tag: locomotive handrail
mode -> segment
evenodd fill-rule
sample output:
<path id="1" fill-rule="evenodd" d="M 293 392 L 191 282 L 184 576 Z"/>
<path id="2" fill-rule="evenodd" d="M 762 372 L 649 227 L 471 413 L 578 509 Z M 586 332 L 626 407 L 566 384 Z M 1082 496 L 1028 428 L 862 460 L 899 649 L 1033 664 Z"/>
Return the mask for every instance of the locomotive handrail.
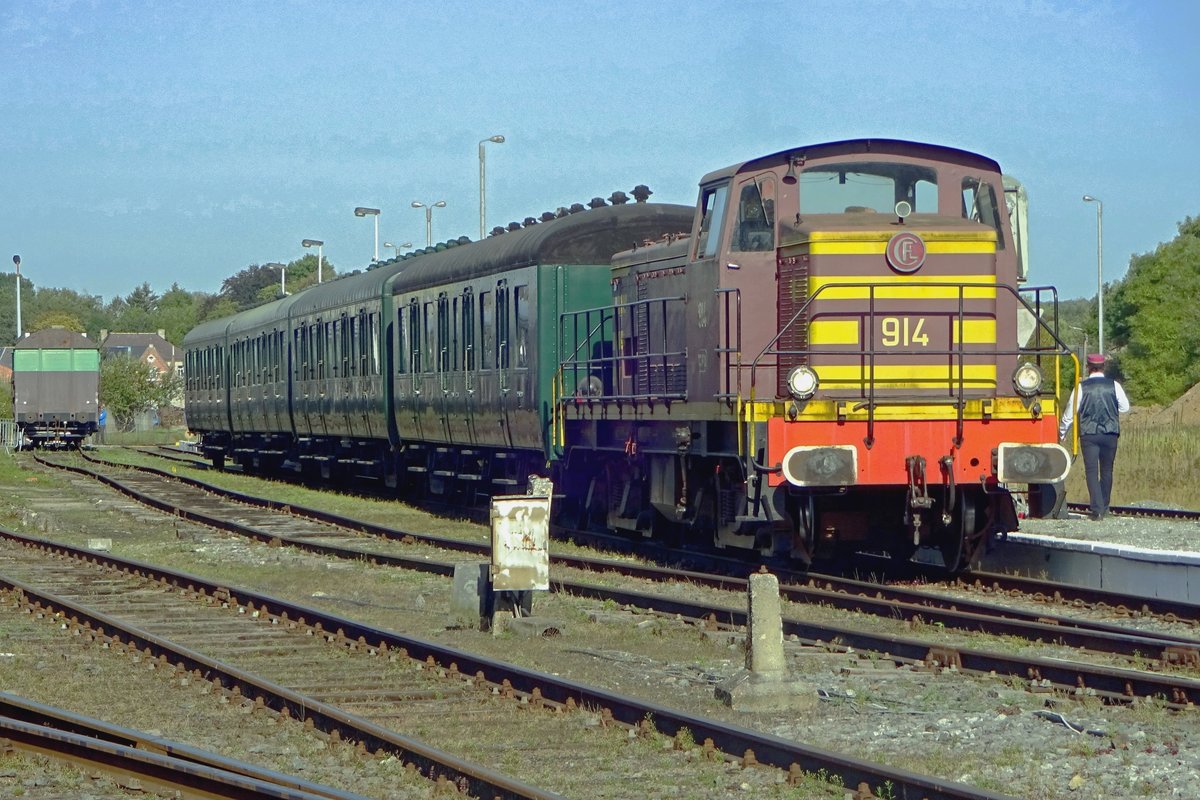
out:
<path id="1" fill-rule="evenodd" d="M 560 313 L 560 330 L 565 334 L 569 325 L 578 341 L 581 318 L 587 332 L 568 357 L 560 361 L 558 371 L 561 376 L 564 394 L 559 403 L 656 401 L 687 400 L 686 371 L 683 391 L 670 391 L 670 379 L 674 370 L 686 370 L 686 349 L 676 350 L 667 349 L 667 344 L 672 338 L 672 332 L 668 330 L 668 306 L 687 301 L 684 296 L 647 298 L 619 304 Z M 585 378 L 598 377 L 601 382 L 600 393 L 581 393 L 578 386 L 581 373 Z M 653 321 L 661 321 L 661 347 L 651 347 L 652 309 L 658 309 Z M 645 352 L 624 353 L 626 327 L 630 329 L 629 340 L 647 348 Z M 591 345 L 612 342 L 612 354 L 591 355 Z M 576 390 L 568 397 L 565 392 L 567 370 L 570 370 Z M 655 374 L 650 368 L 656 364 L 662 376 L 661 391 L 654 391 Z M 643 310 L 647 330 L 644 336 L 637 330 L 639 310 Z M 646 367 L 644 376 L 636 367 L 631 375 L 623 374 L 629 364 Z M 612 325 L 611 340 L 604 337 L 604 326 L 611 321 Z M 592 314 L 600 314 L 598 323 L 593 327 L 590 321 Z M 624 384 L 633 383 L 626 392 Z M 609 382 L 603 380 L 607 374 Z"/>
<path id="2" fill-rule="evenodd" d="M 725 355 L 734 354 L 736 358 L 736 366 L 732 366 L 729 358 L 725 358 L 725 391 L 717 395 L 717 399 L 727 401 L 741 396 L 742 365 L 741 361 L 742 329 L 741 302 L 741 291 L 739 287 L 716 288 L 715 293 L 719 295 L 724 295 L 724 340 L 727 346 L 715 348 L 716 353 Z M 730 340 L 730 327 L 729 298 L 731 294 L 734 296 L 737 344 L 733 347 Z M 731 368 L 736 376 L 736 391 L 732 391 L 730 374 Z"/>
<path id="3" fill-rule="evenodd" d="M 1004 290 L 1032 314 L 1036 321 L 1034 346 L 1005 349 L 995 348 L 985 351 L 973 351 L 970 355 L 1013 356 L 1033 356 L 1040 365 L 1042 355 L 1061 357 L 1070 350 L 1058 335 L 1057 292 L 1053 287 L 1027 287 L 1020 289 L 1001 283 L 948 282 L 921 283 L 922 288 L 952 288 L 958 291 L 958 308 L 955 316 L 959 332 L 963 330 L 965 292 L 972 289 Z M 820 285 L 763 348 L 750 364 L 750 400 L 741 406 L 748 408 L 746 441 L 748 445 L 743 453 L 749 475 L 757 465 L 754 461 L 756 438 L 754 429 L 758 374 L 760 363 L 793 325 L 805 318 L 812 304 L 825 293 L 850 288 L 866 289 L 868 293 L 868 311 L 860 315 L 873 320 L 876 316 L 875 291 L 894 289 L 894 285 L 875 282 L 840 282 Z M 965 368 L 966 352 L 964 338 L 960 333 L 957 346 L 945 349 L 922 349 L 924 356 L 954 356 L 948 368 L 950 379 L 957 385 L 953 401 L 957 408 L 956 444 L 960 444 L 963 436 L 966 385 Z M 880 403 L 875 397 L 876 357 L 888 353 L 878 351 L 874 344 L 875 330 L 873 324 L 869 328 L 869 347 L 858 352 L 868 360 L 866 384 L 867 434 L 864 441 L 869 449 L 874 440 L 875 407 Z M 846 355 L 846 350 L 810 347 L 803 350 L 774 350 L 776 368 L 781 356 Z M 1053 327 L 1041 317 L 1041 292 L 1052 292 L 1052 306 L 1055 310 Z M 1049 334 L 1055 344 L 1039 345 L 1040 337 L 1035 334 L 1042 330 Z M 1022 292 L 1035 294 L 1033 306 L 1022 296 Z M 1061 393 L 1056 369 L 1054 396 Z"/>

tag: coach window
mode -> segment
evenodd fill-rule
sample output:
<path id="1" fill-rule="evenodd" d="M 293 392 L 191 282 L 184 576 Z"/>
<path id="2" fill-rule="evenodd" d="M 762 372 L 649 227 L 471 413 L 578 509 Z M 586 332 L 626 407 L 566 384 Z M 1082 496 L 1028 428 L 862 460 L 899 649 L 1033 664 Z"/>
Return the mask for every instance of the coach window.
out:
<path id="1" fill-rule="evenodd" d="M 423 310 L 424 317 L 425 371 L 429 373 L 437 372 L 438 367 L 437 348 L 438 344 L 437 331 L 437 309 L 433 301 L 424 303 Z"/>
<path id="2" fill-rule="evenodd" d="M 743 185 L 739 193 L 737 223 L 736 231 L 731 244 L 731 250 L 746 252 L 757 251 L 774 251 L 775 193 L 775 180 L 769 176 L 761 176 Z"/>
<path id="3" fill-rule="evenodd" d="M 516 321 L 516 367 L 528 367 L 528 340 L 530 333 L 530 319 L 529 288 L 526 284 L 515 288 L 514 301 L 514 314 Z"/>
<path id="4" fill-rule="evenodd" d="M 463 365 L 464 370 L 475 370 L 474 333 L 474 310 L 473 295 L 470 288 L 464 290 L 462 298 L 462 331 Z"/>
<path id="5" fill-rule="evenodd" d="M 443 292 L 437 299 L 437 329 L 438 333 L 437 344 L 437 371 L 442 372 L 449 371 L 450 331 L 449 306 L 447 295 Z"/>
<path id="6" fill-rule="evenodd" d="M 421 354 L 422 350 L 421 339 L 421 320 L 419 303 L 415 299 L 410 302 L 408 309 L 408 351 L 410 355 L 409 370 L 413 373 L 418 373 L 422 371 Z"/>
<path id="7" fill-rule="evenodd" d="M 322 381 L 325 377 L 325 360 L 324 339 L 321 335 L 323 328 L 322 324 L 319 320 L 309 327 L 309 334 L 311 342 L 311 357 L 315 364 L 315 378 Z"/>
<path id="8" fill-rule="evenodd" d="M 404 325 L 404 306 L 396 308 L 396 343 L 392 345 L 392 349 L 396 350 L 396 375 L 402 375 L 406 371 L 408 360 L 408 331 Z"/>
<path id="9" fill-rule="evenodd" d="M 307 326 L 299 325 L 294 332 L 295 347 L 298 354 L 298 362 L 296 370 L 297 375 L 300 380 L 308 380 L 310 376 L 309 354 L 307 334 Z"/>
<path id="10" fill-rule="evenodd" d="M 352 371 L 354 352 L 352 346 L 351 333 L 354 319 L 343 312 L 341 320 L 341 335 L 340 339 L 341 347 L 340 353 L 341 375 L 344 379 L 352 376 Z"/>
<path id="11" fill-rule="evenodd" d="M 494 356 L 494 333 L 495 319 L 492 292 L 485 291 L 480 293 L 479 299 L 480 317 L 480 339 L 482 350 L 480 361 L 480 369 L 491 369 L 495 367 Z"/>
<path id="12" fill-rule="evenodd" d="M 506 281 L 502 280 L 497 283 L 496 294 L 496 342 L 497 368 L 506 369 L 510 366 L 510 328 L 509 305 L 509 292 Z"/>
<path id="13" fill-rule="evenodd" d="M 459 322 L 459 298 L 455 297 L 451 299 L 451 320 L 450 327 L 451 333 L 450 362 L 450 369 L 458 372 L 460 359 L 459 344 L 460 333 Z"/>
<path id="14" fill-rule="evenodd" d="M 728 190 L 728 184 L 704 190 L 701 201 L 702 216 L 697 244 L 696 258 L 710 257 L 716 254 L 719 241 L 719 233 L 725 214 Z"/>
<path id="15" fill-rule="evenodd" d="M 997 238 L 997 249 L 1003 250 L 1005 245 L 999 207 L 992 184 L 975 177 L 965 177 L 962 182 L 962 218 L 984 223 L 995 230 Z"/>
<path id="16" fill-rule="evenodd" d="M 381 314 L 378 310 L 368 315 L 369 345 L 369 368 L 371 376 L 377 376 L 381 374 L 380 348 L 380 324 Z"/>

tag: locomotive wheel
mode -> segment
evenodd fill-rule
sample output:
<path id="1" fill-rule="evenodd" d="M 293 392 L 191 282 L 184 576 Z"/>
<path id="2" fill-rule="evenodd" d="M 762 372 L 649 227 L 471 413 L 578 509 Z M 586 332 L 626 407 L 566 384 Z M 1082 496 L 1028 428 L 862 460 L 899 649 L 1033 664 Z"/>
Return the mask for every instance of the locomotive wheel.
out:
<path id="1" fill-rule="evenodd" d="M 980 489 L 959 492 L 950 524 L 943 529 L 940 538 L 939 546 L 946 568 L 952 572 L 959 572 L 966 568 L 977 555 L 985 543 L 989 517 L 987 513 L 987 496 Z"/>
<path id="2" fill-rule="evenodd" d="M 816 556 L 816 532 L 817 518 L 814 499 L 809 493 L 799 497 L 795 505 L 794 513 L 797 525 L 796 536 L 793 544 L 792 558 L 807 566 L 811 565 Z"/>

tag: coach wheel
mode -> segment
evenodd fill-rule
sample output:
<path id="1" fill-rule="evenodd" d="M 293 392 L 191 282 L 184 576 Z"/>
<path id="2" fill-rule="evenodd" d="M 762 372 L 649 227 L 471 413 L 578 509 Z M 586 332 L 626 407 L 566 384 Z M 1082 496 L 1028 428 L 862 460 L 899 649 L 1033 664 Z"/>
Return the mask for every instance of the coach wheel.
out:
<path id="1" fill-rule="evenodd" d="M 939 546 L 946 568 L 953 572 L 963 571 L 976 557 L 986 541 L 988 518 L 986 505 L 987 499 L 985 494 L 978 490 L 959 492 L 950 524 L 943 528 Z"/>

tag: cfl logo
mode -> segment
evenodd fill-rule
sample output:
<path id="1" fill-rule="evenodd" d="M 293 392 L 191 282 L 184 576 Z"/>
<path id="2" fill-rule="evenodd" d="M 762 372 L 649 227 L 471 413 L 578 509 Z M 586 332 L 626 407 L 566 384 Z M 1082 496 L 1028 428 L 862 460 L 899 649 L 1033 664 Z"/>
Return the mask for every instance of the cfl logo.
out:
<path id="1" fill-rule="evenodd" d="M 926 247 L 924 242 L 917 234 L 909 232 L 901 232 L 893 236 L 889 241 L 886 248 L 886 257 L 890 266 L 898 272 L 907 273 L 913 273 L 923 265 L 926 255 Z"/>

